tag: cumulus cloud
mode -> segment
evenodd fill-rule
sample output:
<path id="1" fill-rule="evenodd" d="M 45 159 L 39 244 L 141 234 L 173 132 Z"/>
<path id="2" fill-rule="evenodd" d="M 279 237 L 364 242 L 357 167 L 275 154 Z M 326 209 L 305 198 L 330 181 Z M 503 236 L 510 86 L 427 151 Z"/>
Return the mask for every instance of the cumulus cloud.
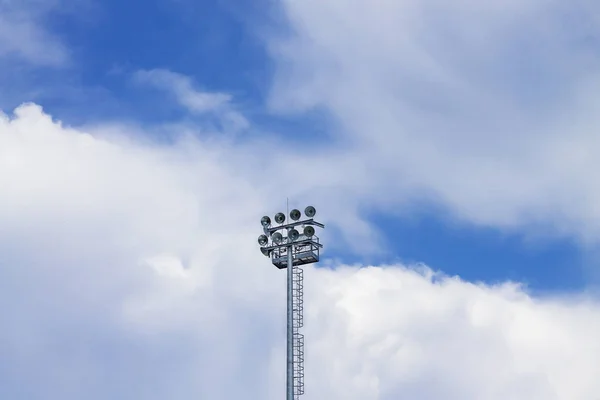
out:
<path id="1" fill-rule="evenodd" d="M 253 283 L 258 289 L 257 298 L 266 294 L 260 289 L 270 281 L 265 269 L 233 268 L 247 264 L 254 242 L 236 239 L 256 236 L 248 227 L 257 203 L 246 183 L 237 180 L 210 160 L 218 154 L 191 145 L 180 148 L 160 149 L 103 140 L 55 123 L 34 104 L 17 109 L 15 117 L 2 119 L 0 154 L 1 217 L 2 281 L 5 311 L 2 315 L 2 397 L 13 398 L 73 398 L 102 398 L 107 394 L 148 398 L 180 397 L 179 389 L 210 395 L 211 374 L 228 370 L 239 347 L 233 339 L 237 331 L 228 331 L 232 318 L 225 299 L 243 295 L 239 291 Z M 200 378 L 194 372 L 202 358 L 214 366 Z M 230 240 L 238 244 L 239 254 L 222 246 Z M 238 278 L 225 285 L 230 274 Z"/>
<path id="2" fill-rule="evenodd" d="M 598 170 L 598 103 L 597 96 L 599 59 L 597 54 L 599 6 L 593 2 L 517 1 L 504 2 L 374 1 L 355 0 L 351 2 L 283 1 L 279 4 L 290 29 L 269 43 L 269 48 L 278 69 L 271 99 L 272 108 L 279 112 L 300 112 L 314 108 L 324 109 L 336 122 L 335 138 L 352 145 L 354 157 L 364 164 L 370 187 L 381 207 L 392 210 L 408 198 L 448 208 L 453 215 L 468 222 L 510 229 L 526 227 L 531 233 L 539 229 L 596 243 L 600 235 L 600 217 L 597 206 L 600 194 L 593 170 Z"/>
<path id="3" fill-rule="evenodd" d="M 332 373 L 319 377 L 320 371 L 314 371 L 313 377 L 319 384 L 330 385 L 332 397 L 392 399 L 404 396 L 428 399 L 448 398 L 455 399 L 533 399 L 592 398 L 595 384 L 591 375 L 582 376 L 577 372 L 595 368 L 593 356 L 600 348 L 590 340 L 590 333 L 600 328 L 596 319 L 597 304 L 589 301 L 570 304 L 565 301 L 532 299 L 518 285 L 507 284 L 491 287 L 466 283 L 457 278 L 438 276 L 425 268 L 419 272 L 396 267 L 360 269 L 344 268 L 334 271 L 318 271 L 310 275 L 311 283 L 326 294 L 310 293 L 320 301 L 311 305 L 310 314 L 313 318 L 307 336 L 313 338 L 314 365 L 330 364 Z M 344 385 L 347 380 L 354 383 L 349 386 Z M 581 327 L 577 321 L 587 321 Z"/>
<path id="4" fill-rule="evenodd" d="M 277 399 L 284 391 L 284 276 L 259 253 L 255 241 L 260 216 L 278 203 L 260 183 L 262 174 L 240 174 L 240 165 L 259 173 L 261 166 L 277 177 L 277 170 L 260 156 L 250 164 L 252 151 L 232 151 L 227 143 L 182 137 L 170 145 L 141 141 L 122 127 L 84 129 L 69 127 L 53 120 L 31 103 L 0 119 L 0 299 L 4 309 L 0 316 L 0 397 L 13 399 L 188 398 L 228 399 L 243 396 L 250 399 Z M 491 287 L 437 275 L 426 268 L 396 266 L 364 268 L 338 266 L 335 270 L 306 268 L 307 388 L 305 399 L 395 399 L 405 395 L 427 399 L 594 399 L 598 392 L 597 367 L 600 306 L 592 299 L 534 299 L 517 285 L 509 283 Z M 328 198 L 323 196 L 323 208 L 335 207 Z"/>

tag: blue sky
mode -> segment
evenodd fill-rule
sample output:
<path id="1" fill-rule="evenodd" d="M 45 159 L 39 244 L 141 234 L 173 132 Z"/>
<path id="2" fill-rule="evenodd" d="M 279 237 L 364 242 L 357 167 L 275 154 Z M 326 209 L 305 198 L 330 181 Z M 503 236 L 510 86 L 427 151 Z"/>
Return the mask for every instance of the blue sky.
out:
<path id="1" fill-rule="evenodd" d="M 268 77 L 269 64 L 262 45 L 256 36 L 250 33 L 242 17 L 228 8 L 225 2 L 206 2 L 196 5 L 189 2 L 171 2 L 167 1 L 122 3 L 109 1 L 86 7 L 76 15 L 68 14 L 49 17 L 53 31 L 67 43 L 72 57 L 72 65 L 61 73 L 82 90 L 101 96 L 108 102 L 123 102 L 136 117 L 152 120 L 154 112 L 159 111 L 157 118 L 169 118 L 168 104 L 161 104 L 158 96 L 145 104 L 141 101 L 143 97 L 130 82 L 130 74 L 140 69 L 166 68 L 194 78 L 203 89 L 211 91 L 226 91 L 235 94 L 239 102 L 249 102 L 249 107 L 256 108 L 264 99 Z M 91 97 L 87 106 L 91 109 L 98 108 Z M 159 113 L 161 106 L 167 109 L 164 114 Z"/>
<path id="2" fill-rule="evenodd" d="M 435 0 L 330 0 L 190 1 L 0 0 L 0 265 L 0 303 L 10 304 L 0 321 L 0 399 L 141 398 L 277 399 L 282 392 L 284 352 L 284 275 L 269 264 L 256 248 L 260 216 L 283 210 L 288 197 L 292 208 L 314 204 L 327 227 L 322 238 L 326 248 L 321 266 L 306 268 L 307 399 L 396 399 L 401 395 L 424 399 L 594 399 L 598 391 L 598 245 L 600 237 L 600 192 L 595 173 L 600 167 L 598 80 L 598 6 L 582 0 L 569 5 L 538 0 L 441 3 Z"/>
<path id="3" fill-rule="evenodd" d="M 63 70 L 40 70 L 35 73 L 37 81 L 51 89 L 39 98 L 48 112 L 68 123 L 77 124 L 100 118 L 130 119 L 147 124 L 171 122 L 186 117 L 186 111 L 169 102 L 164 93 L 132 83 L 131 74 L 138 70 L 162 68 L 186 75 L 195 81 L 198 88 L 207 91 L 224 91 L 233 95 L 236 103 L 260 128 L 288 140 L 311 141 L 316 145 L 329 139 L 328 118 L 317 111 L 308 112 L 304 115 L 281 115 L 270 111 L 267 106 L 274 66 L 261 36 L 270 33 L 286 34 L 274 21 L 277 15 L 276 9 L 267 5 L 205 0 L 201 3 L 165 1 L 125 3 L 109 1 L 89 6 L 64 15 L 57 11 L 47 17 L 47 26 L 65 43 L 70 53 L 70 65 Z M 586 286 L 579 246 L 570 238 L 541 238 L 530 240 L 521 232 L 504 232 L 493 228 L 453 221 L 446 216 L 417 207 L 408 219 L 380 215 L 370 220 L 382 230 L 388 249 L 378 260 L 386 262 L 397 259 L 422 262 L 451 275 L 457 274 L 467 280 L 493 282 L 509 279 L 528 283 L 533 290 L 554 291 L 581 289 Z M 338 255 L 349 262 L 361 260 L 356 254 L 344 255 L 341 250 Z M 14 96 L 9 104 L 13 106 L 30 99 Z"/>

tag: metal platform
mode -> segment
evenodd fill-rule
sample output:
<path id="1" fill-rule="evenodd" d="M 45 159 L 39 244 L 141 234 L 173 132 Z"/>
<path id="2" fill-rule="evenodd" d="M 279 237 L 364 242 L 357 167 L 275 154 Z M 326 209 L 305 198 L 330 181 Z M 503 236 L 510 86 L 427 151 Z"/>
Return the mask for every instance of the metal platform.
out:
<path id="1" fill-rule="evenodd" d="M 319 242 L 319 238 L 315 236 L 308 238 L 302 234 L 297 240 L 293 242 L 293 266 L 298 266 L 319 262 L 320 251 L 319 251 L 322 246 Z M 271 258 L 273 265 L 280 269 L 284 269 L 287 268 L 287 254 L 289 246 L 287 242 L 277 246 L 273 246 L 269 249 L 271 252 Z"/>

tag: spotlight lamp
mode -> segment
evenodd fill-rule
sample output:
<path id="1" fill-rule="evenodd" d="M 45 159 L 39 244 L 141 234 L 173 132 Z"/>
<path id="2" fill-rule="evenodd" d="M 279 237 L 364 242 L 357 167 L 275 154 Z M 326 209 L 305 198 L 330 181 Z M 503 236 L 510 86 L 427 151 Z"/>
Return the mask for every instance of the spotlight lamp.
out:
<path id="1" fill-rule="evenodd" d="M 281 243 L 283 241 L 283 237 L 281 233 L 277 232 L 272 235 L 272 239 L 273 243 L 277 244 L 277 245 Z"/>
<path id="2" fill-rule="evenodd" d="M 263 216 L 261 219 L 261 225 L 264 227 L 269 227 L 271 224 L 271 220 L 269 216 Z"/>
<path id="3" fill-rule="evenodd" d="M 281 224 L 283 224 L 284 223 L 286 218 L 284 214 L 280 212 L 281 213 L 277 213 L 274 218 L 276 223 Z"/>
<path id="4" fill-rule="evenodd" d="M 294 221 L 296 221 L 300 219 L 302 215 L 301 216 L 301 212 L 297 209 L 293 209 L 290 213 L 290 218 Z"/>
<path id="5" fill-rule="evenodd" d="M 263 255 L 267 257 L 270 257 L 271 255 L 272 250 L 270 250 L 264 247 L 261 247 L 260 249 Z"/>
<path id="6" fill-rule="evenodd" d="M 307 226 L 305 226 L 303 232 L 304 235 L 309 238 L 313 237 L 315 234 L 315 228 L 309 225 Z"/>
<path id="7" fill-rule="evenodd" d="M 313 218 L 316 214 L 316 210 L 313 206 L 309 206 L 305 208 L 305 215 L 309 218 Z"/>
<path id="8" fill-rule="evenodd" d="M 263 234 L 258 237 L 258 242 L 260 246 L 266 246 L 268 243 L 268 238 L 267 236 Z"/>
<path id="9" fill-rule="evenodd" d="M 299 237 L 299 232 L 295 229 L 290 229 L 288 233 L 288 239 L 293 242 L 294 241 L 296 241 Z"/>

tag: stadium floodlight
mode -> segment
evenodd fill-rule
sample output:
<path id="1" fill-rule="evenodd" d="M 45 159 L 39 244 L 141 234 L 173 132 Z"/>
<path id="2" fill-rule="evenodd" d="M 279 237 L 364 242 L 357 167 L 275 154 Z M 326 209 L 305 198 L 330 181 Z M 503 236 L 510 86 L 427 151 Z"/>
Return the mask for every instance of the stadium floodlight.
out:
<path id="1" fill-rule="evenodd" d="M 270 257 L 272 264 L 281 269 L 287 268 L 287 355 L 286 386 L 286 400 L 298 400 L 300 395 L 304 394 L 304 336 L 298 331 L 303 325 L 303 270 L 301 266 L 319 261 L 320 251 L 323 247 L 315 233 L 315 227 L 324 228 L 323 224 L 313 220 L 316 213 L 315 207 L 310 206 L 305 208 L 305 214 L 308 219 L 300 220 L 302 216 L 299 210 L 295 209 L 289 213 L 292 222 L 284 225 L 286 217 L 284 213 L 277 213 L 274 218 L 275 222 L 281 225 L 271 227 L 270 217 L 262 217 L 261 222 L 265 234 L 259 237 L 260 250 L 265 256 Z M 298 227 L 303 227 L 303 236 L 298 232 Z M 287 232 L 287 237 L 283 236 L 281 232 Z"/>
<path id="2" fill-rule="evenodd" d="M 304 235 L 309 238 L 315 235 L 315 231 L 314 227 L 313 227 L 309 225 L 309 226 L 304 227 L 303 232 Z"/>
<path id="3" fill-rule="evenodd" d="M 279 224 L 283 224 L 284 223 L 286 218 L 284 213 L 279 212 L 281 213 L 277 213 L 274 218 L 275 222 Z"/>
<path id="4" fill-rule="evenodd" d="M 295 229 L 290 229 L 288 233 L 288 240 L 292 242 L 296 241 L 297 240 L 299 236 L 299 232 Z"/>
<path id="5" fill-rule="evenodd" d="M 258 237 L 258 242 L 260 246 L 266 246 L 268 243 L 268 238 L 267 236 L 263 234 Z"/>
<path id="6" fill-rule="evenodd" d="M 273 243 L 277 244 L 278 246 L 283 241 L 283 237 L 281 233 L 279 232 L 277 232 L 272 235 L 272 239 Z"/>
<path id="7" fill-rule="evenodd" d="M 309 206 L 305 208 L 305 215 L 309 218 L 313 218 L 316 214 L 316 210 L 313 206 Z"/>
<path id="8" fill-rule="evenodd" d="M 269 227 L 271 224 L 271 220 L 269 216 L 263 216 L 261 220 L 261 225 L 264 227 Z"/>
<path id="9" fill-rule="evenodd" d="M 294 221 L 296 221 L 300 219 L 302 215 L 300 211 L 296 209 L 293 209 L 290 213 L 290 218 Z"/>

